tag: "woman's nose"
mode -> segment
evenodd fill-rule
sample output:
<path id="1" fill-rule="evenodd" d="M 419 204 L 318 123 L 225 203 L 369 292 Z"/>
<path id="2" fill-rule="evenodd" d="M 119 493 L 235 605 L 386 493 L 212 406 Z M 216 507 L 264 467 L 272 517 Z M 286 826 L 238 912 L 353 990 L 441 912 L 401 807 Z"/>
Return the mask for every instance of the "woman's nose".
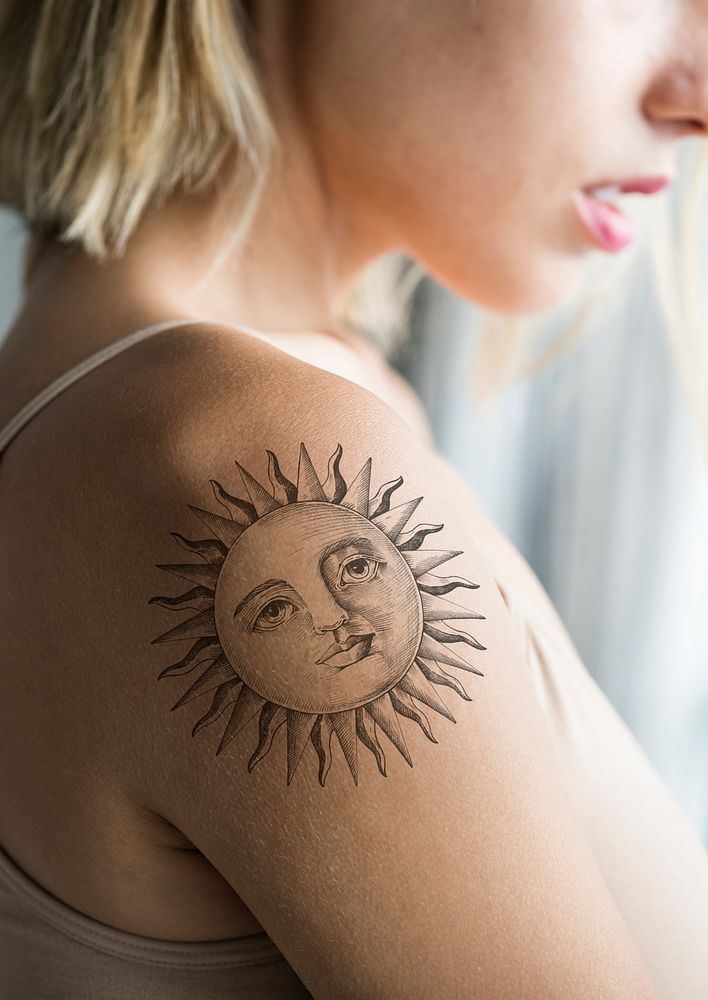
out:
<path id="1" fill-rule="evenodd" d="M 678 139 L 693 136 L 708 136 L 708 60 L 704 57 L 708 47 L 708 29 L 702 32 L 703 50 L 701 59 L 686 51 L 663 68 L 653 81 L 647 92 L 643 103 L 645 115 L 664 132 L 670 132 L 673 138 Z"/>

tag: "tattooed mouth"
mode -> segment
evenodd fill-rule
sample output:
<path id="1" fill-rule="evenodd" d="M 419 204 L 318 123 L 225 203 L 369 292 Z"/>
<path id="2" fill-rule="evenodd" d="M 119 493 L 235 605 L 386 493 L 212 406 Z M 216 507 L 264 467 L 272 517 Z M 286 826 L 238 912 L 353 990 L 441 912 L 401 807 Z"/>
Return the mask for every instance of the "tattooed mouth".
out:
<path id="1" fill-rule="evenodd" d="M 353 634 L 343 643 L 332 643 L 326 651 L 323 657 L 316 661 L 317 664 L 326 664 L 337 667 L 346 667 L 360 660 L 369 655 L 375 632 L 364 634 Z"/>

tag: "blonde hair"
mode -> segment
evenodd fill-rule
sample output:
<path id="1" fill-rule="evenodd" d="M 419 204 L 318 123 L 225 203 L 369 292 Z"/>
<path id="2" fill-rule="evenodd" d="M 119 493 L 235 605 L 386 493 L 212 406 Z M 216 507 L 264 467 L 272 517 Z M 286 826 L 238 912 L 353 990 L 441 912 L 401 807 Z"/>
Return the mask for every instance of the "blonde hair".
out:
<path id="1" fill-rule="evenodd" d="M 260 80 L 247 0 L 0 0 L 0 200 L 20 212 L 33 235 L 24 264 L 28 272 L 44 239 L 76 243 L 98 258 L 121 254 L 147 206 L 160 205 L 174 190 L 199 191 L 210 185 L 228 153 L 236 154 L 231 183 L 238 200 L 237 224 L 211 265 L 204 282 L 245 235 L 256 210 L 278 141 Z M 657 281 L 679 372 L 708 444 L 708 425 L 703 317 L 696 233 L 689 233 L 691 219 L 704 218 L 697 206 L 706 163 L 700 160 L 687 187 L 680 245 L 673 236 L 668 199 L 652 229 Z M 540 358 L 524 365 L 523 360 L 547 321 L 546 314 L 529 317 L 486 316 L 475 370 L 478 398 L 516 379 L 528 377 L 578 340 L 626 271 L 614 258 L 606 264 L 606 281 L 594 282 L 582 302 L 580 319 Z M 340 322 L 390 345 L 404 336 L 412 295 L 425 270 L 398 252 L 375 260 L 336 303 Z"/>
<path id="2" fill-rule="evenodd" d="M 179 186 L 198 191 L 210 183 L 228 151 L 235 147 L 241 155 L 241 167 L 255 178 L 263 173 L 274 135 L 248 47 L 246 24 L 240 22 L 238 5 L 222 0 L 93 0 L 67 4 L 60 0 L 6 0 L 0 3 L 0 199 L 20 210 L 34 232 L 81 243 L 88 252 L 99 257 L 121 252 L 147 204 L 159 202 Z"/>
<path id="3" fill-rule="evenodd" d="M 198 284 L 205 284 L 231 250 L 243 239 L 256 212 L 278 139 L 259 77 L 247 0 L 82 0 L 69 4 L 61 0 L 0 0 L 0 201 L 19 212 L 31 231 L 25 254 L 25 279 L 49 240 L 76 243 L 99 259 L 121 254 L 146 208 L 163 202 L 175 190 L 198 192 L 209 187 L 227 155 L 236 154 L 227 193 L 234 198 L 236 223 Z M 408 297 L 396 277 L 413 266 L 399 254 L 389 254 L 367 270 L 337 304 L 340 322 L 351 327 L 378 326 L 383 340 L 402 334 Z"/>

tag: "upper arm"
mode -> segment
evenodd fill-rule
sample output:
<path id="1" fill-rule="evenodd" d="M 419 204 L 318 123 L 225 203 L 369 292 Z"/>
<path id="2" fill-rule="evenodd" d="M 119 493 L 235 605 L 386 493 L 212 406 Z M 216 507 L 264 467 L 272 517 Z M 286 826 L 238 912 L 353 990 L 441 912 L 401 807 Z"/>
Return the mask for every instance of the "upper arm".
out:
<path id="1" fill-rule="evenodd" d="M 131 650 L 132 698 L 129 743 L 153 806 L 184 832 L 245 901 L 315 997 L 390 998 L 431 997 L 540 998 L 651 998 L 657 996 L 599 871 L 562 784 L 532 684 L 493 578 L 458 510 L 452 482 L 385 405 L 358 387 L 260 346 L 239 369 L 238 384 L 197 373 L 209 394 L 152 457 L 159 473 L 134 512 L 142 544 L 132 547 L 125 594 L 139 623 Z"/>

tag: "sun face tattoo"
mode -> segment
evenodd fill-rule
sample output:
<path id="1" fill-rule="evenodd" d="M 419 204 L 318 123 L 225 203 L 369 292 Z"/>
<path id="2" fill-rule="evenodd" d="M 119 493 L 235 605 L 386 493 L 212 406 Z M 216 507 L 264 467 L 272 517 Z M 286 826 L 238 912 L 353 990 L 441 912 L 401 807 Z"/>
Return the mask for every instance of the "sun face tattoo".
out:
<path id="1" fill-rule="evenodd" d="M 228 517 L 189 505 L 212 537 L 194 542 L 172 532 L 181 546 L 204 561 L 158 566 L 196 585 L 180 597 L 154 597 L 149 601 L 174 610 L 193 609 L 198 613 L 154 639 L 153 643 L 194 640 L 182 660 L 165 668 L 158 677 L 186 675 L 207 662 L 204 671 L 172 708 L 179 708 L 196 698 L 210 694 L 211 706 L 193 727 L 192 735 L 219 719 L 226 720 L 217 755 L 257 716 L 258 742 L 248 764 L 249 773 L 271 750 L 277 729 L 285 725 L 288 785 L 310 742 L 319 760 L 319 782 L 323 787 L 332 761 L 332 736 L 336 736 L 355 783 L 358 779 L 358 744 L 372 752 L 380 773 L 386 777 L 386 758 L 379 737 L 381 730 L 411 767 L 412 761 L 398 716 L 416 722 L 431 742 L 437 742 L 421 704 L 456 722 L 438 691 L 442 686 L 471 701 L 460 680 L 444 669 L 447 665 L 482 677 L 483 673 L 452 648 L 486 650 L 478 640 L 448 622 L 485 617 L 449 600 L 446 595 L 458 588 L 477 589 L 479 585 L 458 576 L 440 577 L 430 572 L 461 553 L 456 550 L 423 550 L 425 537 L 444 528 L 442 524 L 420 524 L 405 530 L 422 497 L 391 507 L 392 494 L 404 483 L 402 477 L 386 483 L 370 497 L 371 458 L 348 485 L 340 470 L 341 444 L 330 458 L 324 483 L 318 477 L 305 446 L 301 444 L 297 481 L 285 478 L 275 455 L 268 451 L 270 491 L 236 462 L 248 499 L 233 496 L 212 479 L 214 495 Z"/>

